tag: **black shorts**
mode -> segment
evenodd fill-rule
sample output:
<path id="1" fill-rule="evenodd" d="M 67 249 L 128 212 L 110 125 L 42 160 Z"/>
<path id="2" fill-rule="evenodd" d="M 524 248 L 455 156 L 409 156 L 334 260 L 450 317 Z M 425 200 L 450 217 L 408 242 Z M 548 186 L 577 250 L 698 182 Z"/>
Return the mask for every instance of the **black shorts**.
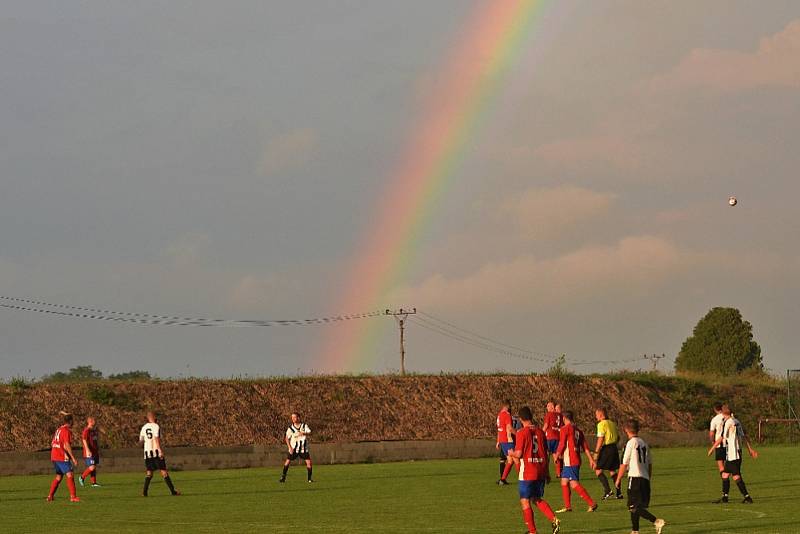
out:
<path id="1" fill-rule="evenodd" d="M 292 452 L 288 454 L 287 455 L 287 460 L 293 461 L 297 459 L 298 458 L 305 460 L 310 460 L 310 453 L 306 452 Z"/>
<path id="2" fill-rule="evenodd" d="M 152 458 L 146 458 L 145 461 L 146 471 L 152 471 L 167 470 L 165 458 L 154 457 Z"/>
<path id="3" fill-rule="evenodd" d="M 723 472 L 736 476 L 741 474 L 741 464 L 742 460 L 741 459 L 737 460 L 725 460 Z"/>
<path id="4" fill-rule="evenodd" d="M 648 508 L 650 501 L 650 494 L 651 492 L 649 479 L 641 477 L 630 477 L 628 485 L 628 505 L 629 509 L 640 508 Z"/>
<path id="5" fill-rule="evenodd" d="M 725 461 L 726 459 L 726 452 L 725 447 L 720 446 L 715 449 L 715 460 L 718 461 Z"/>
<path id="6" fill-rule="evenodd" d="M 619 451 L 618 450 L 616 444 L 609 444 L 607 445 L 603 445 L 598 454 L 596 466 L 596 469 L 600 470 L 615 471 L 619 469 L 620 465 Z"/>

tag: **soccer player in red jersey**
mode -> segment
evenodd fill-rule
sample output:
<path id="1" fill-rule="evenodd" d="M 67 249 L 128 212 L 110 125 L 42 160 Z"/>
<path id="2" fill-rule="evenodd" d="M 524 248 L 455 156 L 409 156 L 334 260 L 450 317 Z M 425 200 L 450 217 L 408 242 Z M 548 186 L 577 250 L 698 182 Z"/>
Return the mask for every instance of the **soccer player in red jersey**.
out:
<path id="1" fill-rule="evenodd" d="M 70 495 L 70 502 L 81 502 L 77 495 L 73 475 L 73 465 L 77 465 L 77 463 L 71 449 L 71 441 L 72 437 L 71 426 L 73 422 L 73 416 L 65 412 L 61 412 L 61 425 L 56 431 L 51 443 L 51 460 L 55 469 L 55 477 L 51 484 L 50 492 L 47 497 L 47 501 L 53 501 L 55 493 L 63 477 L 66 476 Z"/>
<path id="2" fill-rule="evenodd" d="M 543 499 L 545 484 L 550 482 L 549 465 L 549 456 L 545 446 L 546 438 L 543 430 L 534 423 L 530 408 L 526 406 L 520 410 L 519 414 L 523 427 L 516 434 L 516 446 L 509 454 L 509 458 L 518 459 L 520 464 L 519 475 L 519 495 L 524 521 L 528 529 L 528 534 L 536 534 L 537 531 L 531 504 L 535 504 L 551 523 L 553 534 L 557 534 L 560 530 L 560 522 L 556 517 L 548 503 Z"/>
<path id="3" fill-rule="evenodd" d="M 81 486 L 84 486 L 84 482 L 88 475 L 91 479 L 91 483 L 92 487 L 101 487 L 97 482 L 96 473 L 96 469 L 99 463 L 98 431 L 96 427 L 96 421 L 94 417 L 87 417 L 87 424 L 82 433 L 82 439 L 83 457 L 86 465 L 86 469 L 78 479 Z"/>
<path id="4" fill-rule="evenodd" d="M 563 460 L 563 466 L 560 474 L 563 498 L 565 506 L 556 513 L 571 512 L 571 489 L 574 489 L 589 506 L 588 512 L 596 511 L 597 506 L 580 482 L 579 472 L 581 463 L 581 452 L 585 453 L 593 470 L 596 465 L 583 433 L 574 425 L 572 412 L 567 410 L 563 413 L 564 425 L 560 430 L 560 439 L 557 454 L 558 458 Z"/>
<path id="5" fill-rule="evenodd" d="M 510 411 L 510 400 L 505 400 L 501 406 L 501 409 L 496 419 L 497 436 L 496 447 L 500 455 L 500 478 L 497 482 L 498 485 L 508 485 L 506 479 L 510 470 L 511 465 L 507 465 L 507 460 L 509 453 L 514 447 L 514 437 L 513 420 Z"/>
<path id="6" fill-rule="evenodd" d="M 547 403 L 543 424 L 543 430 L 545 433 L 547 441 L 547 450 L 552 456 L 553 461 L 556 466 L 556 476 L 560 474 L 559 466 L 556 463 L 559 440 L 559 430 L 563 423 L 560 411 L 556 412 L 555 405 L 552 401 Z"/>

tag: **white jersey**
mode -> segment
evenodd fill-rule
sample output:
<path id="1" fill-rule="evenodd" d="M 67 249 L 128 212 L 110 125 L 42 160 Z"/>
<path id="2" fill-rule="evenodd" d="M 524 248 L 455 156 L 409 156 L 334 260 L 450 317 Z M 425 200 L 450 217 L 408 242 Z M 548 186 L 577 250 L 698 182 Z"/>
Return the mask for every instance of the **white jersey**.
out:
<path id="1" fill-rule="evenodd" d="M 724 440 L 726 451 L 726 460 L 731 461 L 740 460 L 742 457 L 741 450 L 744 437 L 744 430 L 740 422 L 734 417 L 732 416 L 725 421 L 724 430 Z"/>
<path id="2" fill-rule="evenodd" d="M 632 437 L 627 443 L 625 449 L 622 463 L 627 466 L 629 479 L 637 477 L 644 478 L 649 480 L 650 476 L 651 455 L 647 443 L 642 439 L 638 437 Z"/>
<path id="3" fill-rule="evenodd" d="M 298 425 L 291 424 L 286 431 L 286 437 L 294 453 L 308 453 L 308 444 L 307 435 L 311 433 L 310 427 L 305 423 L 301 423 Z"/>
<path id="4" fill-rule="evenodd" d="M 156 438 L 160 438 L 160 426 L 156 423 L 151 423 L 147 422 L 141 429 L 139 439 L 144 443 L 144 458 L 155 458 L 163 456 L 163 451 L 159 449 Z M 158 441 L 160 444 L 160 439 Z"/>
<path id="5" fill-rule="evenodd" d="M 721 413 L 717 413 L 711 420 L 710 424 L 709 431 L 714 433 L 714 437 L 715 441 L 720 439 L 723 434 L 725 419 Z M 723 447 L 725 443 L 721 443 L 718 447 Z"/>

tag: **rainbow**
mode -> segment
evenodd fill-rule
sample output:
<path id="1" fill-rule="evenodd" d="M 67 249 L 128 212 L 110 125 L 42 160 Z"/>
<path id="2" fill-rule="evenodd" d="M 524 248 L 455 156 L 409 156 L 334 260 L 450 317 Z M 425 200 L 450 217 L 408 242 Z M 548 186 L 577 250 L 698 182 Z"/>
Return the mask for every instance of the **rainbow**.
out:
<path id="1" fill-rule="evenodd" d="M 423 231 L 428 225 L 438 201 L 456 175 L 472 141 L 487 116 L 507 72 L 523 48 L 524 41 L 542 10 L 545 0 L 485 0 L 472 14 L 464 31 L 449 54 L 442 78 L 412 135 L 400 165 L 389 176 L 388 184 L 369 222 L 369 231 L 361 243 L 357 260 L 344 287 L 343 297 L 337 301 L 337 310 L 384 307 L 387 294 L 405 280 Z M 322 349 L 323 370 L 330 372 L 368 370 L 376 354 L 377 328 L 374 321 L 354 321 L 331 330 Z"/>

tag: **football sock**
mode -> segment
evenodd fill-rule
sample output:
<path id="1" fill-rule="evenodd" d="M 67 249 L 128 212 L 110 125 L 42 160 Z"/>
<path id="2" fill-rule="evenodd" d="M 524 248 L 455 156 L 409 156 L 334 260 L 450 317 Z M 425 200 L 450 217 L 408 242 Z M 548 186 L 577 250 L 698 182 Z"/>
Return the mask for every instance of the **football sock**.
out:
<path id="1" fill-rule="evenodd" d="M 562 494 L 564 502 L 565 508 L 570 509 L 571 507 L 571 494 L 569 485 L 562 485 Z"/>
<path id="2" fill-rule="evenodd" d="M 81 478 L 85 479 L 92 474 L 92 470 L 88 468 L 82 473 Z"/>
<path id="3" fill-rule="evenodd" d="M 307 478 L 308 480 L 312 480 L 312 472 L 313 468 L 312 467 L 308 467 L 307 470 Z"/>
<path id="4" fill-rule="evenodd" d="M 152 479 L 152 475 L 149 475 L 145 477 L 145 478 L 143 490 L 143 495 L 147 496 L 148 492 L 149 486 Z"/>
<path id="5" fill-rule="evenodd" d="M 747 496 L 748 494 L 743 478 L 739 478 L 736 482 L 737 486 L 742 494 L 743 496 Z"/>
<path id="6" fill-rule="evenodd" d="M 578 493 L 582 499 L 586 501 L 589 506 L 595 506 L 595 503 L 585 489 L 581 484 L 576 484 L 575 489 L 576 493 Z"/>
<path id="7" fill-rule="evenodd" d="M 71 498 L 75 498 L 76 496 L 76 489 L 75 484 L 74 477 L 67 477 L 67 483 Z"/>
<path id="8" fill-rule="evenodd" d="M 57 490 L 60 483 L 60 481 L 58 478 L 54 478 L 51 484 L 51 486 L 49 496 L 52 497 L 54 496 Z"/>
<path id="9" fill-rule="evenodd" d="M 523 509 L 523 515 L 524 521 L 528 528 L 529 533 L 536 533 L 536 529 L 533 512 L 532 508 Z"/>
<path id="10" fill-rule="evenodd" d="M 513 462 L 507 462 L 505 466 L 504 470 L 501 476 L 501 480 L 506 480 L 510 472 L 513 465 Z"/>
<path id="11" fill-rule="evenodd" d="M 94 471 L 92 471 L 90 477 L 92 484 L 96 484 L 97 482 L 96 474 L 96 470 Z"/>
<path id="12" fill-rule="evenodd" d="M 638 532 L 639 530 L 639 516 L 638 512 L 634 512 L 632 511 L 630 512 L 631 520 L 632 530 Z"/>
<path id="13" fill-rule="evenodd" d="M 506 465 L 506 461 L 505 458 L 500 460 L 499 465 L 500 473 L 500 477 L 503 478 L 503 474 L 505 470 Z"/>
<path id="14" fill-rule="evenodd" d="M 288 465 L 284 465 L 283 470 L 283 478 L 285 478 L 289 469 L 289 465 L 287 464 Z"/>
<path id="15" fill-rule="evenodd" d="M 606 494 L 611 493 L 611 491 L 609 483 L 607 478 L 605 474 L 601 472 L 598 476 L 599 479 L 604 489 Z"/>
<path id="16" fill-rule="evenodd" d="M 723 495 L 728 495 L 730 490 L 730 478 L 723 478 L 722 483 L 722 491 Z"/>
<path id="17" fill-rule="evenodd" d="M 555 515 L 552 509 L 548 503 L 543 500 L 539 500 L 536 504 L 539 509 L 545 516 L 551 522 L 555 520 Z"/>
<path id="18" fill-rule="evenodd" d="M 651 522 L 655 522 L 657 518 L 646 509 L 640 509 L 642 508 L 638 509 L 638 514 L 639 516 L 644 518 Z"/>
<path id="19" fill-rule="evenodd" d="M 175 494 L 176 492 L 170 477 L 169 475 L 168 475 L 164 477 L 164 481 L 172 494 Z"/>

